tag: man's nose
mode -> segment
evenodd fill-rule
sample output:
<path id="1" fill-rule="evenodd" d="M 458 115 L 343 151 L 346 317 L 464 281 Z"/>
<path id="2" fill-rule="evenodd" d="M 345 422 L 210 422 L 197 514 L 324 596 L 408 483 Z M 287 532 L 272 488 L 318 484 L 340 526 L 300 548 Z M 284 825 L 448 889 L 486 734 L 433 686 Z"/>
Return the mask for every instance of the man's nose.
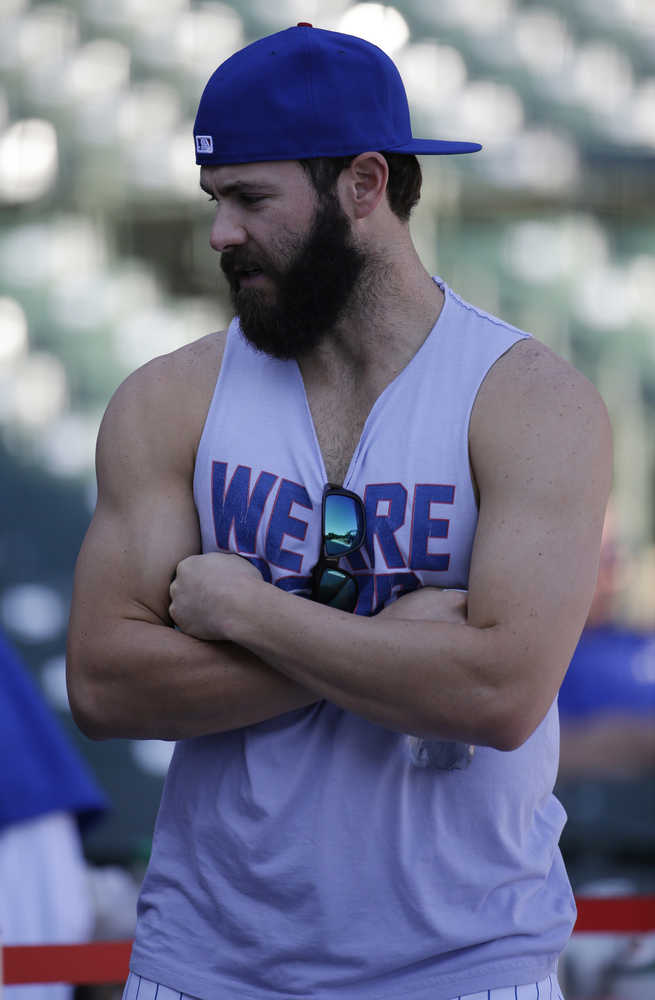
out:
<path id="1" fill-rule="evenodd" d="M 247 240 L 247 235 L 245 230 L 233 213 L 227 208 L 222 206 L 217 209 L 210 233 L 210 245 L 215 251 L 222 252 L 230 247 L 243 245 Z"/>

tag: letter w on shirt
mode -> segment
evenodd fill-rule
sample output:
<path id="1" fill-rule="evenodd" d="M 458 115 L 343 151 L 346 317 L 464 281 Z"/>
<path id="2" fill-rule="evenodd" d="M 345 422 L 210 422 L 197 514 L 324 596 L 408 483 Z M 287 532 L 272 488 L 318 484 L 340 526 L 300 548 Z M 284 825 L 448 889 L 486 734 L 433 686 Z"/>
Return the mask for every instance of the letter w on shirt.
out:
<path id="1" fill-rule="evenodd" d="M 257 533 L 267 500 L 278 477 L 268 472 L 261 472 L 252 490 L 250 490 L 251 468 L 243 465 L 238 465 L 226 489 L 227 463 L 215 461 L 212 467 L 212 502 L 215 533 L 217 548 L 230 551 L 230 533 L 234 531 L 234 546 L 237 551 L 252 554 L 256 552 Z"/>

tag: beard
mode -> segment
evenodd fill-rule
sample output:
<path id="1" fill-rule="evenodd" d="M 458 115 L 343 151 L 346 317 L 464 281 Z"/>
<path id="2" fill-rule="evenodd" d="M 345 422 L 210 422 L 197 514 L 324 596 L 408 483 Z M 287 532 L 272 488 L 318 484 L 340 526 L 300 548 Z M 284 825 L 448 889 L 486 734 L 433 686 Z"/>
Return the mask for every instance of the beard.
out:
<path id="1" fill-rule="evenodd" d="M 321 198 L 309 231 L 303 238 L 289 234 L 279 243 L 275 257 L 261 250 L 238 249 L 224 252 L 221 259 L 221 267 L 229 283 L 232 302 L 245 338 L 259 351 L 283 360 L 297 359 L 312 351 L 335 325 L 346 310 L 367 262 L 367 255 L 354 244 L 349 220 L 333 194 Z M 265 274 L 274 286 L 275 292 L 273 299 L 259 288 L 240 287 L 239 272 L 256 267 Z"/>

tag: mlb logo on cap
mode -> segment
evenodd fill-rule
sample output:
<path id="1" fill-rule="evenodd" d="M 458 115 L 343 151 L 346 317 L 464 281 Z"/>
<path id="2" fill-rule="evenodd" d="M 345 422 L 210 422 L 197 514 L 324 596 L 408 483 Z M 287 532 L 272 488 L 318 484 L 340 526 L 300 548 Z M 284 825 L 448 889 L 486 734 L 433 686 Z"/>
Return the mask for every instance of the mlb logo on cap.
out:
<path id="1" fill-rule="evenodd" d="M 213 137 L 209 135 L 196 135 L 195 139 L 196 141 L 196 153 L 213 153 Z"/>

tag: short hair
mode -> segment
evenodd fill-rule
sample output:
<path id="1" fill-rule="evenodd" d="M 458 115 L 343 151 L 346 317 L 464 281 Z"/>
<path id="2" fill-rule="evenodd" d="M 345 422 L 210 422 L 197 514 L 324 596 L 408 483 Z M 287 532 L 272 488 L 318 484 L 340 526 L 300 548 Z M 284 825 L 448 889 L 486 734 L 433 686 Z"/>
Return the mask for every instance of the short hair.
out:
<path id="1" fill-rule="evenodd" d="M 391 210 L 402 222 L 407 222 L 413 209 L 420 199 L 422 180 L 421 168 L 417 157 L 413 154 L 386 152 L 380 151 L 387 163 L 389 172 L 387 187 L 387 196 Z M 309 175 L 314 187 L 321 197 L 333 191 L 337 180 L 342 171 L 348 167 L 356 157 L 352 155 L 341 157 L 325 157 L 299 160 L 301 165 Z"/>

